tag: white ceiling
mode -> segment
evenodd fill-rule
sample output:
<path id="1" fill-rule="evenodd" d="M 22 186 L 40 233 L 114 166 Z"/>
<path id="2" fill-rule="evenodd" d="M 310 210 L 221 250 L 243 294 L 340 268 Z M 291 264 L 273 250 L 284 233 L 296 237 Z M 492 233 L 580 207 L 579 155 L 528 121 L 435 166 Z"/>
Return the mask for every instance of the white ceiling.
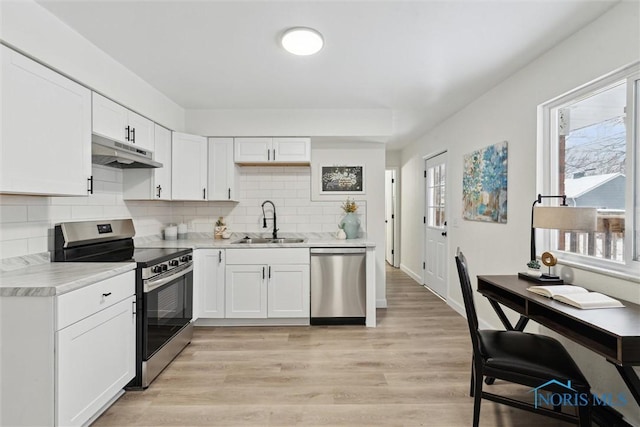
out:
<path id="1" fill-rule="evenodd" d="M 388 141 L 389 148 L 401 147 L 612 7 L 617 1 L 576 0 L 502 1 L 467 0 L 431 1 L 305 1 L 206 1 L 152 1 L 39 0 L 42 5 L 100 48 L 186 109 L 392 109 L 394 118 L 394 133 Z M 291 26 L 308 26 L 319 30 L 325 38 L 325 47 L 319 54 L 309 57 L 296 57 L 285 52 L 278 44 L 278 35 Z"/>

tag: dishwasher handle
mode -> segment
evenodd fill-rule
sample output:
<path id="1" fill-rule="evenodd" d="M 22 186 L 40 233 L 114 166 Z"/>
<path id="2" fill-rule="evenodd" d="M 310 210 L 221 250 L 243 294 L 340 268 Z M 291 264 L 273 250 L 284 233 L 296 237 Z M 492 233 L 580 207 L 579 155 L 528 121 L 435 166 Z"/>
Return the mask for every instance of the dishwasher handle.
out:
<path id="1" fill-rule="evenodd" d="M 330 255 L 353 254 L 363 254 L 366 252 L 366 248 L 362 247 L 349 247 L 345 248 L 311 248 L 309 252 L 313 255 L 315 254 L 324 255 Z"/>

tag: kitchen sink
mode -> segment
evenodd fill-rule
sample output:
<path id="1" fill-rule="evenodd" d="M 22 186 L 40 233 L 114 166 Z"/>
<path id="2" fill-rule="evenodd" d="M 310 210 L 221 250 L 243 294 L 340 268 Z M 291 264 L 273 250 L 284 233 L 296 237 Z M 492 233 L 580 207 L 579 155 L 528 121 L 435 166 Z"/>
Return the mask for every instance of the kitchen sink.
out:
<path id="1" fill-rule="evenodd" d="M 275 239 L 271 238 L 245 238 L 232 242 L 232 244 L 276 244 L 278 244 L 304 243 L 307 239 L 299 238 L 279 238 Z"/>

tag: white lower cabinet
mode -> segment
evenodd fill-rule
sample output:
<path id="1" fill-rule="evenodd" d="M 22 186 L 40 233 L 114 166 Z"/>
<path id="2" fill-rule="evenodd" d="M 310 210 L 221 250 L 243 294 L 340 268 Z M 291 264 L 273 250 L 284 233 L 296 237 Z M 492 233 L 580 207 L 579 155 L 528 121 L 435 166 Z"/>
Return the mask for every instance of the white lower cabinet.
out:
<path id="1" fill-rule="evenodd" d="M 0 396 L 0 426 L 79 426 L 87 424 L 112 402 L 135 375 L 135 272 L 131 271 L 59 296 L 14 296 L 0 297 L 0 333 L 2 337 L 2 357 L 0 361 Z"/>
<path id="2" fill-rule="evenodd" d="M 194 255 L 194 277 L 196 284 L 194 292 L 194 298 L 195 318 L 225 318 L 225 249 L 197 249 Z"/>
<path id="3" fill-rule="evenodd" d="M 310 279 L 309 274 L 309 249 L 275 248 L 268 249 L 227 249 L 225 284 L 225 313 L 227 318 L 309 318 Z"/>
<path id="4" fill-rule="evenodd" d="M 124 387 L 135 376 L 135 318 L 132 310 L 135 297 L 132 296 L 112 306 L 56 332 L 57 360 L 57 410 L 56 417 L 58 426 L 68 426 L 81 425 L 92 417 Z"/>

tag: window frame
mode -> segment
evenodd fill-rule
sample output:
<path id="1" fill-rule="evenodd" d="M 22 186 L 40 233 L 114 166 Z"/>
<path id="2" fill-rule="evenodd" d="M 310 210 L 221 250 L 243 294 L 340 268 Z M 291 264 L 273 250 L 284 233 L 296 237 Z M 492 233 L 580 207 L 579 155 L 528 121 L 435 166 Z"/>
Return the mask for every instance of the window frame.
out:
<path id="1" fill-rule="evenodd" d="M 625 231 L 624 246 L 624 261 L 620 262 L 557 250 L 558 230 L 537 230 L 538 248 L 548 248 L 557 254 L 559 263 L 640 283 L 640 243 L 635 241 L 640 238 L 640 220 L 636 220 L 636 207 L 640 200 L 640 128 L 640 84 L 635 82 L 640 81 L 640 60 L 633 63 L 563 94 L 538 106 L 536 194 L 556 195 L 559 182 L 558 174 L 559 158 L 557 151 L 557 115 L 553 112 L 569 103 L 575 102 L 607 89 L 624 80 L 627 84 L 627 100 L 625 121 L 627 130 L 626 147 Z"/>

